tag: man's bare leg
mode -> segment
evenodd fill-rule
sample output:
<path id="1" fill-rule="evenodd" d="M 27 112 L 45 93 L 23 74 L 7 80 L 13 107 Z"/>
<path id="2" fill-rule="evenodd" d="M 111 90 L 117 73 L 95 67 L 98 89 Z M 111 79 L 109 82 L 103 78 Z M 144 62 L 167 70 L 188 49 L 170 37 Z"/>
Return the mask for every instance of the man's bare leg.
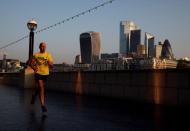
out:
<path id="1" fill-rule="evenodd" d="M 45 106 L 45 95 L 44 88 L 44 84 L 43 80 L 39 80 L 40 96 L 39 94 L 39 97 L 42 109 L 43 112 L 47 112 L 47 110 Z"/>
<path id="2" fill-rule="evenodd" d="M 38 82 L 35 81 L 34 86 L 34 94 L 32 95 L 31 104 L 34 104 L 36 99 L 36 97 L 39 93 Z"/>

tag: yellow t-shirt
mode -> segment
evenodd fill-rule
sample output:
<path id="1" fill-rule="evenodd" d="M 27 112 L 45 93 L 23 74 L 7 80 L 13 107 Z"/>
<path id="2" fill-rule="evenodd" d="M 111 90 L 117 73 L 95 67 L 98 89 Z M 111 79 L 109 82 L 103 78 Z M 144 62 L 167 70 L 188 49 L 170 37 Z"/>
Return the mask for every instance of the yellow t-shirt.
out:
<path id="1" fill-rule="evenodd" d="M 38 52 L 37 54 L 36 52 L 33 56 L 34 61 L 35 59 L 35 67 L 38 69 L 36 73 L 42 75 L 49 75 L 49 68 L 48 61 L 52 61 L 51 62 L 53 61 L 52 55 L 47 52 L 43 53 Z"/>

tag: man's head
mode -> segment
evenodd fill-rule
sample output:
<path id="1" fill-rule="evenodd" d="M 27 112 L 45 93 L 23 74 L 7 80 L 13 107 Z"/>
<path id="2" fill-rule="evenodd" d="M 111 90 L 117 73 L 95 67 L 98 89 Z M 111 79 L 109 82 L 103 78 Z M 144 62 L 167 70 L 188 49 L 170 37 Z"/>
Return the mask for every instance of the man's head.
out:
<path id="1" fill-rule="evenodd" d="M 43 53 L 46 51 L 46 43 L 45 42 L 41 42 L 39 46 L 40 52 Z"/>

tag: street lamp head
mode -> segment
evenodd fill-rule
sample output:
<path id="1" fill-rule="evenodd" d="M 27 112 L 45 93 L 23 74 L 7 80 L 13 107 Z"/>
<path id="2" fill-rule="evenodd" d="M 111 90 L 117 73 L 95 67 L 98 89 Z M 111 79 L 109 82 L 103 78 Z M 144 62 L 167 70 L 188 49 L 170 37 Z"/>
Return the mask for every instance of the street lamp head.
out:
<path id="1" fill-rule="evenodd" d="M 33 20 L 30 20 L 27 24 L 29 30 L 32 31 L 36 30 L 37 26 L 37 22 L 36 21 L 32 19 Z"/>

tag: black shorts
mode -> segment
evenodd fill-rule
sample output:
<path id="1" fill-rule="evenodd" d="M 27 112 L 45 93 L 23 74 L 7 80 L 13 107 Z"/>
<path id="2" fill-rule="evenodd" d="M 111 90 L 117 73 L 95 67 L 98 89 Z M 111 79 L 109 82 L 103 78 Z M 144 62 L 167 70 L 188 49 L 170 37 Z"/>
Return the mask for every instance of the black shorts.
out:
<path id="1" fill-rule="evenodd" d="M 35 81 L 42 80 L 45 82 L 47 81 L 48 75 L 42 75 L 35 73 L 34 78 L 35 76 Z"/>

